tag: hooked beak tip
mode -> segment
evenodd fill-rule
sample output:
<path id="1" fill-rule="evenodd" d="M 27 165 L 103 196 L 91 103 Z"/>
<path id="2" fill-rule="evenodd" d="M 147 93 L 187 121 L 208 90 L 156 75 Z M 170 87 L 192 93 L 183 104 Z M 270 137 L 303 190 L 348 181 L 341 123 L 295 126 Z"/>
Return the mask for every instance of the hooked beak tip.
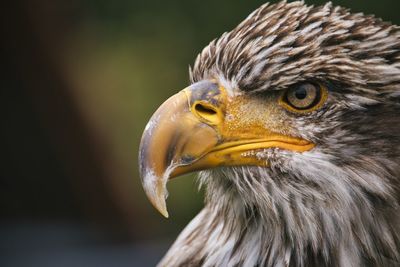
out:
<path id="1" fill-rule="evenodd" d="M 168 195 L 167 189 L 166 188 L 166 184 L 168 180 L 168 177 L 163 177 L 163 179 L 158 178 L 158 177 L 151 172 L 147 172 L 147 173 L 142 181 L 146 194 L 148 198 L 154 207 L 166 218 L 170 217 L 169 216 L 166 205 L 166 199 Z"/>

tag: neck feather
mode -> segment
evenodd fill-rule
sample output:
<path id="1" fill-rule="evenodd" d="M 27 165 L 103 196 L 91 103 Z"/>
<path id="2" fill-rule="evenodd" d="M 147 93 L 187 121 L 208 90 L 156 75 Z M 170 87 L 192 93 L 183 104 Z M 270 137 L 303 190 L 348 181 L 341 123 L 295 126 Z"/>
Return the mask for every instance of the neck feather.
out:
<path id="1" fill-rule="evenodd" d="M 269 187 L 256 177 L 262 173 L 263 179 L 272 176 L 261 169 L 243 168 L 208 171 L 201 174 L 201 182 L 206 182 L 206 205 L 197 217 L 187 226 L 163 260 L 159 266 L 185 266 L 189 265 L 218 266 L 389 266 L 390 262 L 398 262 L 399 240 L 397 227 L 400 223 L 400 217 L 395 218 L 398 208 L 395 201 L 388 196 L 363 190 L 349 190 L 342 184 L 337 184 L 336 193 L 342 189 L 341 198 L 336 194 L 322 194 L 318 185 L 311 185 L 305 188 L 297 188 L 292 184 L 286 182 L 283 176 L 279 182 L 275 180 L 268 181 Z M 240 183 L 236 178 L 240 174 Z M 180 258 L 175 257 L 179 251 Z M 335 179 L 344 179 L 340 176 Z"/>

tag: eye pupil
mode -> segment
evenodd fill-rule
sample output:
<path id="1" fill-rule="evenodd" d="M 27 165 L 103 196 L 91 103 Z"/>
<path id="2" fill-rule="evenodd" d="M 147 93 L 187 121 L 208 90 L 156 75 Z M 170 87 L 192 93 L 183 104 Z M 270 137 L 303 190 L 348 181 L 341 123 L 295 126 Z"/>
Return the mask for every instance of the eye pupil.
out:
<path id="1" fill-rule="evenodd" d="M 296 89 L 295 93 L 295 97 L 300 100 L 302 100 L 306 98 L 307 96 L 307 90 L 303 87 L 299 87 L 301 88 Z"/>

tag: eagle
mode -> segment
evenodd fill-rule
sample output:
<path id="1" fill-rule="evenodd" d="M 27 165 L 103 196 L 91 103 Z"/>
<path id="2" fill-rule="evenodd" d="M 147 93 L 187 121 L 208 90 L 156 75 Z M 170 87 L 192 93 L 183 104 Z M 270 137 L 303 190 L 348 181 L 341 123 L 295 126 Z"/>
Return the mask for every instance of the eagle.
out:
<path id="1" fill-rule="evenodd" d="M 151 203 L 166 217 L 167 181 L 182 174 L 198 171 L 198 182 L 205 190 L 205 206 L 183 231 L 158 266 L 345 266 L 400 266 L 400 27 L 370 15 L 352 12 L 348 9 L 328 3 L 321 6 L 308 6 L 302 1 L 264 4 L 253 12 L 232 31 L 224 33 L 203 49 L 190 69 L 190 84 L 162 104 L 150 119 L 144 131 L 139 149 L 139 166 L 142 184 Z"/>

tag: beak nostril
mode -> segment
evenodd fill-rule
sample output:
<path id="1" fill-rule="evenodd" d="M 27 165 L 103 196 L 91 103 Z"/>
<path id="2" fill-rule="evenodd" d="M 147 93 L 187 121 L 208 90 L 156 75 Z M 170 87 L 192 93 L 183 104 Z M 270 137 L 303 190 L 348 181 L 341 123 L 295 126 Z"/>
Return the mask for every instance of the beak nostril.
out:
<path id="1" fill-rule="evenodd" d="M 200 102 L 196 103 L 192 106 L 192 112 L 196 115 L 201 119 L 207 121 L 207 123 L 212 124 L 218 124 L 221 119 L 221 115 L 219 111 L 218 113 L 218 108 L 212 106 L 207 103 L 203 103 Z"/>
<path id="2" fill-rule="evenodd" d="M 197 103 L 194 108 L 198 113 L 202 114 L 213 115 L 217 113 L 213 108 L 206 106 L 200 103 Z"/>

